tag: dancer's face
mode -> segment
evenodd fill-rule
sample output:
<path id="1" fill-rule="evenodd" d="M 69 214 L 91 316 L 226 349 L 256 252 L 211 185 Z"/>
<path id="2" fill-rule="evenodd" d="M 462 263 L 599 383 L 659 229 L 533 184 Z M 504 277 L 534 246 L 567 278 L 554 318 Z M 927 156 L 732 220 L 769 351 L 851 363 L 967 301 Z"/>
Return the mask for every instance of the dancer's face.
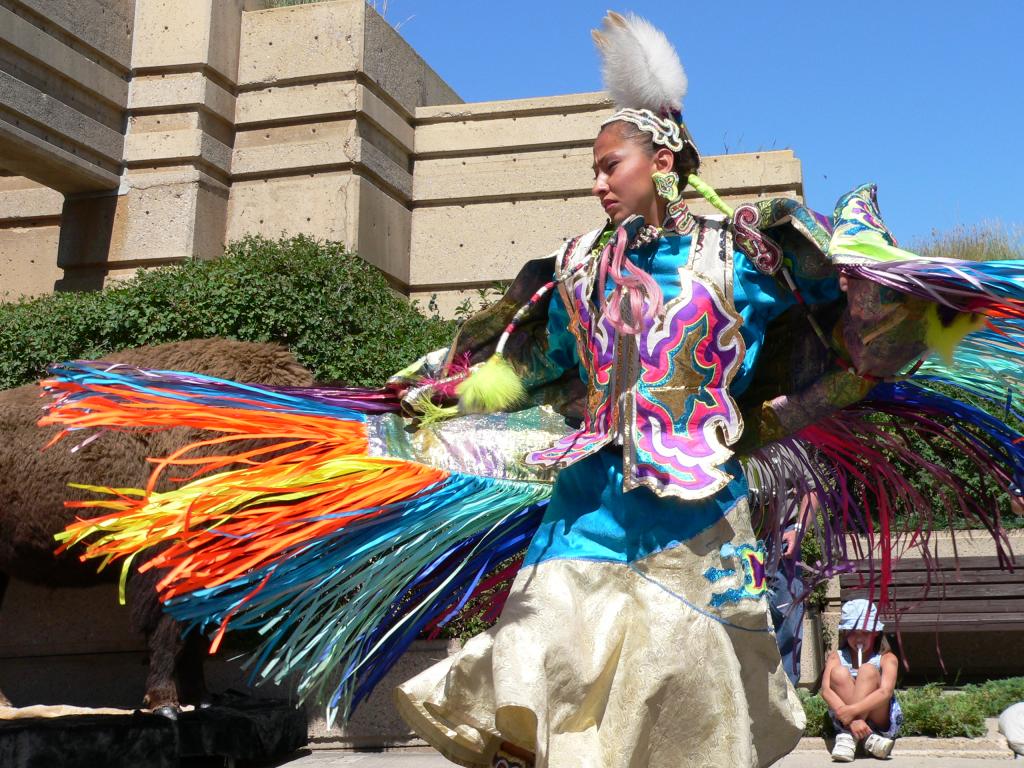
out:
<path id="1" fill-rule="evenodd" d="M 618 225 L 633 214 L 642 214 L 648 224 L 660 225 L 664 216 L 664 204 L 657 195 L 652 179 L 653 172 L 672 170 L 674 158 L 670 150 L 661 148 L 655 153 L 645 133 L 638 138 L 626 136 L 623 126 L 628 124 L 617 122 L 608 125 L 600 132 L 594 146 L 594 183 L 592 192 L 599 200 L 614 224 Z"/>

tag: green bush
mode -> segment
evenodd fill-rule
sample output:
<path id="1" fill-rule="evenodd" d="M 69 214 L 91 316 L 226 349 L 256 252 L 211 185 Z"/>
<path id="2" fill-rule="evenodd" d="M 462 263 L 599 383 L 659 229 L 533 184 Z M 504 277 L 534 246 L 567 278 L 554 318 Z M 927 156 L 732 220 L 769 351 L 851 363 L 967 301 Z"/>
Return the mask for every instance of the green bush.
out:
<path id="1" fill-rule="evenodd" d="M 805 736 L 821 736 L 832 735 L 833 729 L 827 706 L 820 695 L 813 695 L 802 689 L 797 689 L 797 693 L 803 707 L 806 717 Z"/>
<path id="2" fill-rule="evenodd" d="M 897 692 L 897 696 L 904 713 L 904 724 L 903 735 L 917 735 L 941 737 L 977 737 L 986 734 L 985 715 L 981 703 L 975 696 L 964 693 L 954 693 L 944 696 L 941 684 L 933 684 Z"/>
<path id="3" fill-rule="evenodd" d="M 275 341 L 286 345 L 319 380 L 372 386 L 431 349 L 447 344 L 455 327 L 450 322 L 426 317 L 393 290 L 379 271 L 337 243 L 322 243 L 302 235 L 275 241 L 253 236 L 230 245 L 223 259 L 191 262 L 137 273 L 133 278 L 94 293 L 60 293 L 0 305 L 0 388 L 14 387 L 40 378 L 49 363 L 73 358 L 94 358 L 129 347 L 216 336 L 255 342 Z"/>
<path id="4" fill-rule="evenodd" d="M 982 684 L 968 685 L 963 688 L 963 694 L 972 696 L 979 702 L 985 717 L 998 717 L 1007 707 L 1024 700 L 1024 676 L 1005 679 L 988 681 Z"/>
<path id="5" fill-rule="evenodd" d="M 957 737 L 979 737 L 986 733 L 985 718 L 998 716 L 1005 708 L 1024 699 L 1024 677 L 988 681 L 982 684 L 965 686 L 958 692 L 944 693 L 940 683 L 896 691 L 904 716 L 904 723 L 899 735 L 906 736 Z M 826 705 L 820 695 L 811 695 L 805 691 L 797 690 L 807 718 L 806 736 L 830 736 L 833 730 Z"/>

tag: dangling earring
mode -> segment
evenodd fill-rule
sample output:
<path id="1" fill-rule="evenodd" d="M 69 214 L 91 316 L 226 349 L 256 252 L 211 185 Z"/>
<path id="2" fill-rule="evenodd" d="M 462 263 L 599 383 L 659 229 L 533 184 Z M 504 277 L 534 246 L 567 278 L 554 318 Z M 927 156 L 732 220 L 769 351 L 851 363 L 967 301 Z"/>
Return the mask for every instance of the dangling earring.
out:
<path id="1" fill-rule="evenodd" d="M 670 202 L 677 200 L 680 196 L 679 185 L 680 177 L 675 171 L 659 172 L 652 173 L 652 177 L 658 195 Z"/>

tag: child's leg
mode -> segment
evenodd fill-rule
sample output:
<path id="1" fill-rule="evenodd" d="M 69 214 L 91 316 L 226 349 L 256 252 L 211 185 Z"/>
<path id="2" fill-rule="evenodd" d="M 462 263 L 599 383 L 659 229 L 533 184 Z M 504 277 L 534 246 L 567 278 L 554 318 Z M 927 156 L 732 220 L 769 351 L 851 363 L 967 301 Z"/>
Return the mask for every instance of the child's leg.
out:
<path id="1" fill-rule="evenodd" d="M 846 668 L 838 665 L 831 671 L 829 681 L 832 689 L 844 703 L 848 704 L 858 700 L 855 696 L 855 681 Z"/>
<path id="2" fill-rule="evenodd" d="M 855 685 L 853 701 L 861 701 L 869 695 L 877 691 L 881 684 L 881 673 L 873 664 L 866 664 L 859 669 Z M 880 703 L 866 714 L 865 719 L 875 730 L 884 731 L 889 728 L 890 710 L 890 701 L 886 700 Z"/>
<path id="3" fill-rule="evenodd" d="M 846 668 L 838 666 L 830 672 L 829 683 L 833 692 L 837 694 L 845 705 L 854 701 L 854 680 Z M 836 733 L 849 735 L 849 730 L 835 715 L 834 711 L 829 708 L 829 714 Z"/>

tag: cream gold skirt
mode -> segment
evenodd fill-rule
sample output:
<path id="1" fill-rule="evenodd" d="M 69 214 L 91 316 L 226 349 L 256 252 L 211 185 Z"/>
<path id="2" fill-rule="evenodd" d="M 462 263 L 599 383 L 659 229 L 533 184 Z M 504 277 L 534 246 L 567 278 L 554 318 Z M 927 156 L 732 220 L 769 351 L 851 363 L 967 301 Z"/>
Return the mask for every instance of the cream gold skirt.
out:
<path id="1" fill-rule="evenodd" d="M 719 522 L 687 542 L 628 563 L 553 558 L 525 568 L 518 574 L 498 625 L 468 641 L 460 653 L 435 665 L 395 690 L 399 711 L 413 729 L 448 759 L 463 766 L 486 768 L 503 740 L 535 753 L 537 768 L 678 768 L 682 766 L 768 766 L 793 749 L 806 725 L 803 710 L 781 665 L 763 594 L 751 589 L 750 574 L 734 548 L 753 541 L 745 501 Z"/>

